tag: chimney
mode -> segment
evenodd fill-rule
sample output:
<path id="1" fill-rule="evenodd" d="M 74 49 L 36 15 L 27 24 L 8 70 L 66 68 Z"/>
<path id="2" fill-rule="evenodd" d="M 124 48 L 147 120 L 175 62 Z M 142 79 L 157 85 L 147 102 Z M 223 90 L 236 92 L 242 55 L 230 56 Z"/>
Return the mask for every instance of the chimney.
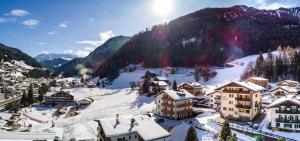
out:
<path id="1" fill-rule="evenodd" d="M 116 114 L 116 124 L 119 124 L 120 122 L 118 118 L 119 116 L 119 114 Z"/>
<path id="2" fill-rule="evenodd" d="M 131 120 L 131 127 L 134 127 L 135 119 L 133 117 Z"/>

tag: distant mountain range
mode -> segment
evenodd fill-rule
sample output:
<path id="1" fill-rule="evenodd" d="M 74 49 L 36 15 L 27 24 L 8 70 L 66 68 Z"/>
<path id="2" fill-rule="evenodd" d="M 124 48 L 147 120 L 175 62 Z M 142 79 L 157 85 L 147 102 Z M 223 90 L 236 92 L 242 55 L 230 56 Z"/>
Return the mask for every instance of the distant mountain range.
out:
<path id="1" fill-rule="evenodd" d="M 41 67 L 41 64 L 37 61 L 25 53 L 18 49 L 11 47 L 5 45 L 0 43 L 0 60 L 7 61 L 9 61 L 14 60 L 19 61 L 23 60 L 26 64 L 31 66 L 34 67 Z"/>
<path id="2" fill-rule="evenodd" d="M 275 10 L 261 10 L 241 5 L 225 8 L 206 8 L 187 15 L 183 16 L 171 21 L 167 24 L 156 25 L 151 28 L 137 34 L 127 42 L 113 55 L 105 60 L 98 68 L 93 75 L 103 77 L 109 75 L 113 71 L 117 70 L 131 64 L 143 63 L 144 67 L 163 67 L 167 66 L 180 67 L 211 66 L 222 66 L 227 62 L 240 57 L 270 50 L 275 50 L 279 45 L 284 46 L 290 46 L 295 47 L 300 45 L 300 8 L 289 8 L 291 9 L 282 8 Z"/>
<path id="3" fill-rule="evenodd" d="M 62 74 L 65 76 L 72 76 L 80 74 L 82 71 L 91 70 L 92 72 L 98 68 L 106 59 L 110 57 L 118 51 L 125 43 L 131 39 L 130 37 L 122 36 L 118 36 L 112 38 L 107 41 L 102 45 L 98 47 L 86 57 L 84 58 L 76 58 L 70 61 L 55 69 L 56 73 Z"/>
<path id="4" fill-rule="evenodd" d="M 78 57 L 78 56 L 71 54 L 64 54 L 48 53 L 45 53 L 38 55 L 35 57 L 34 58 L 38 61 L 40 62 L 43 61 L 57 59 L 59 58 L 70 61 L 71 60 Z"/>

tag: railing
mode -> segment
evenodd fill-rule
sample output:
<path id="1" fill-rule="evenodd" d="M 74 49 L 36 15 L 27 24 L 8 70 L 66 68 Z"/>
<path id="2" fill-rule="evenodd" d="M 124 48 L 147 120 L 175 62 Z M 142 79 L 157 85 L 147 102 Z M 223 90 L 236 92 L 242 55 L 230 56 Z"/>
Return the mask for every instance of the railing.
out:
<path id="1" fill-rule="evenodd" d="M 174 107 L 172 103 L 164 102 L 163 101 L 162 106 L 170 107 Z"/>
<path id="2" fill-rule="evenodd" d="M 238 97 L 240 98 L 236 98 L 237 101 L 251 101 L 251 98 L 244 98 Z"/>
<path id="3" fill-rule="evenodd" d="M 236 104 L 237 109 L 238 108 L 251 109 L 252 107 L 252 105 L 246 105 L 240 104 Z"/>
<path id="4" fill-rule="evenodd" d="M 233 93 L 246 94 L 250 94 L 250 91 L 246 91 L 236 90 L 223 90 L 223 93 Z"/>
<path id="5" fill-rule="evenodd" d="M 276 113 L 280 113 L 293 114 L 300 114 L 300 111 L 298 110 L 275 110 Z"/>
<path id="6" fill-rule="evenodd" d="M 295 120 L 280 118 L 282 119 L 279 118 L 274 119 L 277 121 L 275 122 L 279 122 L 290 123 L 300 123 L 300 119 L 293 119 Z"/>

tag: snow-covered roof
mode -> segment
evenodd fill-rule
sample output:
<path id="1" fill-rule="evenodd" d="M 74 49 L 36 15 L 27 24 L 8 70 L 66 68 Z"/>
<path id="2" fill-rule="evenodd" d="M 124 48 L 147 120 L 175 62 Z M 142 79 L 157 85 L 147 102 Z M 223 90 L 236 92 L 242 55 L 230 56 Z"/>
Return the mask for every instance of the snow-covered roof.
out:
<path id="1" fill-rule="evenodd" d="M 161 91 L 158 95 L 162 93 L 163 92 L 173 99 L 174 100 L 182 100 L 194 98 L 195 96 L 188 92 L 187 90 L 182 89 L 179 91 L 169 90 L 165 90 Z"/>
<path id="2" fill-rule="evenodd" d="M 54 140 L 55 136 L 55 134 L 53 133 L 42 133 L 26 132 L 7 132 L 1 131 L 0 134 L 0 140 L 10 141 L 23 140 L 21 141 L 38 140 Z"/>
<path id="3" fill-rule="evenodd" d="M 251 82 L 247 82 L 245 81 L 241 82 L 237 81 L 231 81 L 233 82 L 229 82 L 218 88 L 221 88 L 230 84 L 233 83 L 237 84 L 248 89 L 256 92 L 259 91 L 265 90 L 265 88 L 256 84 L 255 84 Z"/>
<path id="4" fill-rule="evenodd" d="M 191 83 L 183 83 L 178 86 L 180 86 L 185 84 L 189 85 L 193 87 L 198 87 L 203 88 L 204 86 L 197 82 L 193 82 Z"/>
<path id="5" fill-rule="evenodd" d="M 261 77 L 248 77 L 255 80 L 258 80 L 267 81 L 268 79 Z"/>
<path id="6" fill-rule="evenodd" d="M 288 80 L 284 80 L 277 83 L 277 85 L 278 85 L 285 82 L 287 83 L 291 83 L 294 84 L 299 85 L 299 82 L 298 81 Z"/>
<path id="7" fill-rule="evenodd" d="M 276 87 L 270 90 L 270 92 L 271 92 L 277 89 L 281 89 L 289 93 L 296 93 L 299 91 L 297 89 L 286 86 L 278 86 L 280 87 Z"/>
<path id="8" fill-rule="evenodd" d="M 164 129 L 150 118 L 146 116 L 129 116 L 125 117 L 119 117 L 119 124 L 116 124 L 116 118 L 109 118 L 99 119 L 100 122 L 103 130 L 106 137 L 112 137 L 116 136 L 125 135 L 132 133 L 137 133 L 146 141 L 153 140 L 170 136 L 170 134 Z M 134 125 L 135 126 L 131 127 L 131 119 L 134 118 L 135 120 Z"/>
<path id="9" fill-rule="evenodd" d="M 282 97 L 276 100 L 267 107 L 268 108 L 273 108 L 285 103 L 290 103 L 295 104 L 300 106 L 300 101 L 298 100 L 294 97 L 290 95 L 291 96 L 288 96 Z"/>
<path id="10" fill-rule="evenodd" d="M 156 84 L 160 86 L 168 86 L 168 84 L 164 81 L 152 81 L 153 84 Z"/>
<path id="11" fill-rule="evenodd" d="M 171 140 L 174 141 L 172 140 L 177 141 L 183 141 L 185 140 L 188 129 L 191 127 L 190 125 L 184 122 L 182 122 L 182 123 L 176 126 L 170 131 L 171 135 Z"/>
<path id="12" fill-rule="evenodd" d="M 160 81 L 168 81 L 168 79 L 166 77 L 156 76 L 156 79 Z"/>

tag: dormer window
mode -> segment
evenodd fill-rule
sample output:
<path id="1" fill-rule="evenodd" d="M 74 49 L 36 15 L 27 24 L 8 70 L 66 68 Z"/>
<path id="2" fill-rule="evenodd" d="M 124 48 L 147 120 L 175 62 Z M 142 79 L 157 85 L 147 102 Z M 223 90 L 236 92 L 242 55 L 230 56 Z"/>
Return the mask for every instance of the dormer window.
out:
<path id="1" fill-rule="evenodd" d="M 280 110 L 283 111 L 287 108 L 284 106 L 280 106 Z"/>

